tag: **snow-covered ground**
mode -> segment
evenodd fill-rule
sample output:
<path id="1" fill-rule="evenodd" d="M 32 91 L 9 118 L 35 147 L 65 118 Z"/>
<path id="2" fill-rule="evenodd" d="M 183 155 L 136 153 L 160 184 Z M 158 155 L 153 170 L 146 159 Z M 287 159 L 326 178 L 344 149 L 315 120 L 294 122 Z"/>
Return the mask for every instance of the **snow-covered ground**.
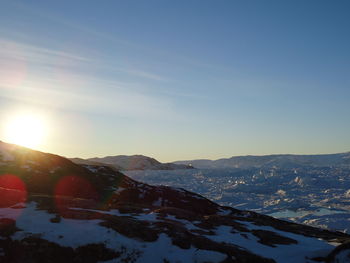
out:
<path id="1" fill-rule="evenodd" d="M 117 259 L 103 262 L 136 262 L 157 262 L 162 263 L 164 258 L 172 262 L 220 262 L 226 258 L 225 254 L 212 251 L 199 250 L 195 248 L 183 249 L 172 245 L 172 240 L 165 234 L 161 234 L 156 242 L 144 242 L 123 236 L 108 228 L 98 225 L 103 220 L 82 220 L 61 218 L 60 223 L 50 221 L 56 216 L 45 211 L 36 209 L 36 205 L 33 201 L 23 208 L 0 208 L 0 218 L 10 218 L 16 220 L 16 226 L 22 230 L 12 235 L 12 240 L 21 240 L 27 237 L 36 236 L 60 245 L 64 247 L 70 247 L 75 248 L 89 244 L 101 243 L 110 249 L 118 251 L 124 249 L 129 251 Z M 143 216 L 142 220 L 155 220 L 154 214 L 149 214 L 149 216 Z M 119 211 L 105 212 L 103 213 L 120 216 Z M 128 261 L 127 260 L 134 257 L 134 260 Z"/>
<path id="2" fill-rule="evenodd" d="M 244 236 L 237 233 L 232 233 L 231 229 L 226 226 L 222 226 L 217 229 L 216 235 L 210 238 L 218 242 L 224 242 L 229 243 L 231 242 L 239 246 L 249 250 L 258 255 L 274 259 L 277 262 L 289 263 L 302 262 L 308 262 L 307 258 L 320 257 L 324 257 L 329 254 L 329 250 L 333 248 L 333 246 L 322 241 L 312 238 L 277 230 L 271 227 L 263 226 L 257 226 L 251 223 L 239 221 L 250 230 L 257 230 L 270 231 L 292 239 L 298 242 L 296 244 L 282 245 L 278 245 L 271 247 L 259 243 L 257 237 L 250 233 L 248 233 Z M 309 248 L 312 247 L 313 251 L 311 253 Z M 252 240 L 254 240 L 254 246 L 252 246 Z"/>
<path id="3" fill-rule="evenodd" d="M 350 233 L 350 169 L 328 167 L 318 168 L 280 169 L 204 169 L 161 171 L 128 171 L 124 173 L 134 179 L 155 185 L 166 185 L 176 187 L 181 187 L 200 194 L 220 204 L 234 207 L 240 209 L 250 210 L 301 223 Z"/>
<path id="4" fill-rule="evenodd" d="M 60 222 L 53 222 L 52 219 L 56 216 L 43 210 L 38 210 L 35 202 L 32 202 L 21 208 L 0 208 L 0 218 L 11 218 L 16 220 L 16 226 L 21 230 L 14 233 L 11 237 L 12 240 L 22 240 L 27 237 L 36 236 L 60 245 L 64 247 L 70 247 L 74 248 L 90 244 L 102 243 L 108 248 L 117 251 L 124 249 L 128 252 L 121 257 L 106 262 L 150 262 L 194 262 L 198 263 L 203 262 L 220 262 L 226 259 L 227 255 L 219 252 L 198 249 L 193 247 L 188 249 L 182 249 L 173 245 L 171 238 L 165 233 L 160 234 L 157 240 L 153 242 L 143 242 L 139 240 L 129 238 L 99 224 L 102 220 L 92 220 L 70 219 L 61 218 Z M 310 258 L 327 256 L 334 248 L 338 244 L 332 244 L 316 238 L 307 237 L 302 235 L 281 231 L 269 226 L 261 226 L 245 221 L 237 221 L 251 231 L 268 231 L 292 239 L 296 244 L 274 245 L 270 246 L 259 242 L 259 238 L 250 232 L 244 234 L 233 231 L 231 226 L 221 226 L 215 229 L 215 235 L 207 235 L 206 237 L 214 241 L 228 244 L 232 244 L 260 256 L 273 259 L 277 262 L 285 263 L 292 262 L 315 262 Z M 183 224 L 190 230 L 196 228 L 193 222 L 171 216 L 167 216 L 164 220 L 173 220 Z M 134 216 L 136 220 L 159 221 L 154 213 L 150 213 L 139 216 Z M 99 212 L 117 216 L 132 216 L 125 214 L 121 215 L 118 210 L 104 211 Z M 72 210 L 91 211 L 91 209 L 71 208 Z M 18 210 L 20 210 L 20 214 L 18 217 Z"/>

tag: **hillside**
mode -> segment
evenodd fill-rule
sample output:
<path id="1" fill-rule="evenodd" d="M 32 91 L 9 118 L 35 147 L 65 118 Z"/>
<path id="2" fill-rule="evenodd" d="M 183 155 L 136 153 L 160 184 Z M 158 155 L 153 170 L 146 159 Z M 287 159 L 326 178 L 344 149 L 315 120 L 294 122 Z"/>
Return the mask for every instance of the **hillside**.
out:
<path id="1" fill-rule="evenodd" d="M 69 159 L 74 162 L 80 164 L 84 163 L 87 164 L 104 164 L 111 165 L 118 170 L 166 170 L 189 169 L 193 169 L 193 167 L 189 165 L 178 164 L 170 163 L 162 163 L 153 158 L 141 155 L 133 155 L 129 156 L 125 155 L 118 155 L 116 156 L 108 156 L 100 158 L 98 157 L 86 159 L 75 158 Z"/>
<path id="2" fill-rule="evenodd" d="M 252 212 L 221 206 L 199 195 L 182 189 L 163 186 L 153 186 L 137 182 L 107 166 L 85 165 L 78 165 L 60 156 L 39 152 L 0 142 L 0 262 L 187 262 L 306 262 L 346 262 L 350 251 L 347 242 L 350 238 L 347 234 L 329 231 L 279 220 Z"/>

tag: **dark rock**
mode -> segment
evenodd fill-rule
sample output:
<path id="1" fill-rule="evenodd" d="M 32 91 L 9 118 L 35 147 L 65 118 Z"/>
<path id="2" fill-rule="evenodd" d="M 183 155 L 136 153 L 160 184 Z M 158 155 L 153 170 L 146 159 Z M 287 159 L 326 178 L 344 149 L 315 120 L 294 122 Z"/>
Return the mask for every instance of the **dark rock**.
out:
<path id="1" fill-rule="evenodd" d="M 293 244 L 297 244 L 298 242 L 296 240 L 286 237 L 280 235 L 276 233 L 271 231 L 261 230 L 252 230 L 253 235 L 254 235 L 259 238 L 259 243 L 273 247 L 276 247 L 274 246 L 280 244 L 284 245 Z"/>

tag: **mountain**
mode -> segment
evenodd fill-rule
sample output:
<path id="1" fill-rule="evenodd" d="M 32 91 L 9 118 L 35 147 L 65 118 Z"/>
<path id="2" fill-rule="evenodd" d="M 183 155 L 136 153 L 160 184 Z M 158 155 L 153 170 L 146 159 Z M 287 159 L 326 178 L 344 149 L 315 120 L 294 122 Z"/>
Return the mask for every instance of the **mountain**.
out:
<path id="1" fill-rule="evenodd" d="M 215 160 L 202 159 L 198 160 L 176 161 L 175 164 L 192 165 L 197 168 L 203 169 L 230 168 L 265 168 L 263 169 L 272 168 L 282 168 L 287 169 L 291 168 L 312 167 L 350 167 L 350 152 L 345 153 L 316 155 L 294 155 L 290 154 L 278 155 L 252 156 L 236 156 L 234 157 Z"/>
<path id="2" fill-rule="evenodd" d="M 0 262 L 169 262 L 306 262 L 347 262 L 350 252 L 348 241 L 350 236 L 344 233 L 328 231 L 284 221 L 252 212 L 221 206 L 199 195 L 182 189 L 163 186 L 153 186 L 137 182 L 107 166 L 89 165 L 78 165 L 65 158 L 56 155 L 44 153 L 0 142 Z"/>
<path id="3" fill-rule="evenodd" d="M 87 164 L 105 164 L 114 166 L 118 170 L 165 170 L 188 169 L 193 169 L 192 165 L 188 165 L 169 163 L 162 163 L 153 158 L 141 155 L 134 155 L 130 156 L 122 155 L 116 156 L 110 156 L 99 158 L 98 157 L 86 159 L 75 158 L 69 159 L 74 162 L 80 164 L 84 163 Z"/>
<path id="4" fill-rule="evenodd" d="M 88 165 L 105 166 L 109 166 L 109 167 L 118 171 L 123 170 L 123 168 L 122 167 L 115 164 L 116 165 L 113 165 L 101 162 L 95 161 L 79 158 L 69 158 L 72 162 L 81 165 Z"/>

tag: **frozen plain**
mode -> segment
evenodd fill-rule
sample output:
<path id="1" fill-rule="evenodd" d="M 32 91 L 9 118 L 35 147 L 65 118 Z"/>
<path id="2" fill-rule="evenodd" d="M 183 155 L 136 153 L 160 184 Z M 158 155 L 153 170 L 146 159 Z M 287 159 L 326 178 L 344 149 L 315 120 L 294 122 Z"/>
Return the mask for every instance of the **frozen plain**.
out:
<path id="1" fill-rule="evenodd" d="M 248 169 L 233 168 L 223 169 L 203 169 L 163 171 L 153 171 L 149 170 L 139 171 L 125 171 L 124 173 L 137 180 L 154 185 L 164 185 L 183 188 L 200 194 L 220 204 L 244 210 L 250 210 L 284 219 L 313 226 L 350 233 L 350 168 L 318 167 L 304 167 L 296 169 L 260 169 L 256 168 Z"/>

